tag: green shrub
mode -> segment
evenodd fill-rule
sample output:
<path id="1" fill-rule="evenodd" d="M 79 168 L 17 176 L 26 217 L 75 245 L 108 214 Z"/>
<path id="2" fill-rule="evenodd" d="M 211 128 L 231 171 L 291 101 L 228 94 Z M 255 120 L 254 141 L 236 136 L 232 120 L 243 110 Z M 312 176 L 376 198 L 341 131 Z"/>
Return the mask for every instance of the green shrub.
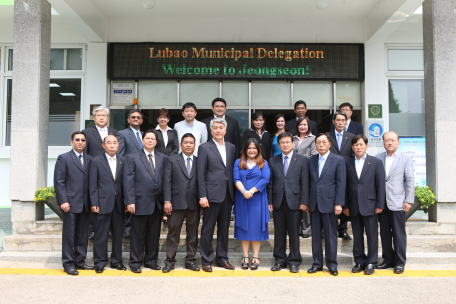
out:
<path id="1" fill-rule="evenodd" d="M 424 187 L 415 186 L 415 195 L 419 202 L 420 202 L 422 209 L 425 213 L 426 215 L 428 212 L 428 208 L 435 203 L 435 196 L 432 190 L 428 186 Z"/>
<path id="2" fill-rule="evenodd" d="M 50 198 L 55 196 L 54 186 L 51 186 L 47 188 L 38 188 L 38 189 L 35 193 L 35 197 L 34 201 L 37 202 L 45 201 Z"/>

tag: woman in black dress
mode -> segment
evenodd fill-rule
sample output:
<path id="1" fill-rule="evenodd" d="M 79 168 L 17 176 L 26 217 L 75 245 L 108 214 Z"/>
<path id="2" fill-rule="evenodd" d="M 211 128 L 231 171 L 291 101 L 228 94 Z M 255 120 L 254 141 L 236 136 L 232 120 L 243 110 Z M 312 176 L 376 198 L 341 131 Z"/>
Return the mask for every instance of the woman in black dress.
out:
<path id="1" fill-rule="evenodd" d="M 263 114 L 261 111 L 256 111 L 252 116 L 252 127 L 244 132 L 242 143 L 242 147 L 249 138 L 254 138 L 260 142 L 261 148 L 261 153 L 264 160 L 269 160 L 270 156 L 270 145 L 269 147 L 270 142 L 271 134 L 265 130 L 265 122 Z"/>

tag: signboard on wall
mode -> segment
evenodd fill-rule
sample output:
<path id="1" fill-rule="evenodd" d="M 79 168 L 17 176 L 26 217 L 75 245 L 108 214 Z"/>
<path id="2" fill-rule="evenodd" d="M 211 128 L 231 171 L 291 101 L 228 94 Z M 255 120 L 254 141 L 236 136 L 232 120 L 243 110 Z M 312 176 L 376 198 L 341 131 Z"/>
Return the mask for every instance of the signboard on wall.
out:
<path id="1" fill-rule="evenodd" d="M 109 76 L 111 80 L 120 79 L 310 79 L 351 80 L 360 81 L 364 80 L 364 44 L 309 44 L 305 43 L 295 44 L 251 43 L 110 43 L 109 48 Z"/>
<path id="2" fill-rule="evenodd" d="M 367 119 L 366 124 L 368 127 L 368 138 L 369 146 L 383 146 L 383 141 L 382 136 L 384 133 L 384 124 L 383 120 L 368 120 Z"/>
<path id="3" fill-rule="evenodd" d="M 415 186 L 419 186 L 424 187 L 426 186 L 426 160 L 425 137 L 400 137 L 400 144 L 398 149 L 412 157 L 413 161 L 414 168 L 415 174 Z"/>
<path id="4" fill-rule="evenodd" d="M 126 82 L 122 83 L 112 83 L 112 104 L 115 105 L 131 105 L 134 103 L 134 99 L 133 90 L 134 83 L 130 82 Z"/>

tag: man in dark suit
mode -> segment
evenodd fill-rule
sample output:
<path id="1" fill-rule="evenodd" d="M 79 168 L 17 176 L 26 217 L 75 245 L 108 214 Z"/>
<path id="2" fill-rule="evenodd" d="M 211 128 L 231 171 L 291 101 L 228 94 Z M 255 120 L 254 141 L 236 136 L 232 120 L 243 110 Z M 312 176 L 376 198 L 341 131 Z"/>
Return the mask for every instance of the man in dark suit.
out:
<path id="1" fill-rule="evenodd" d="M 131 225 L 130 250 L 130 256 L 129 265 L 132 272 L 140 273 L 143 257 L 145 266 L 153 270 L 159 270 L 162 268 L 157 265 L 158 249 L 160 234 L 161 221 L 163 214 L 163 175 L 164 167 L 168 157 L 158 152 L 154 151 L 157 141 L 155 130 L 147 130 L 143 135 L 143 139 L 142 143 L 144 148 L 140 151 L 130 154 L 125 157 L 125 162 L 123 178 L 123 188 L 125 203 L 128 211 L 132 214 Z"/>
<path id="2" fill-rule="evenodd" d="M 349 103 L 343 103 L 339 106 L 340 112 L 341 112 L 345 113 L 347 117 L 347 121 L 344 130 L 354 135 L 363 134 L 363 125 L 355 121 L 352 121 L 351 119 L 353 112 L 353 106 Z M 335 131 L 335 126 L 331 124 L 331 131 Z"/>
<path id="3" fill-rule="evenodd" d="M 96 273 L 102 273 L 108 261 L 108 235 L 111 228 L 112 234 L 111 267 L 120 270 L 126 270 L 126 268 L 122 263 L 122 242 L 125 204 L 124 206 L 122 191 L 122 178 L 124 163 L 124 158 L 116 154 L 118 151 L 119 144 L 115 135 L 108 135 L 104 140 L 103 146 L 105 150 L 105 154 L 93 158 L 90 168 L 89 175 L 89 185 L 91 209 L 94 214 L 94 219 L 95 229 L 93 249 L 95 266 Z"/>
<path id="4" fill-rule="evenodd" d="M 176 262 L 175 258 L 180 239 L 180 233 L 184 220 L 186 220 L 186 231 L 187 255 L 185 258 L 185 268 L 195 271 L 201 270 L 196 264 L 196 255 L 198 240 L 198 231 L 200 215 L 200 208 L 198 196 L 198 190 L 196 169 L 197 165 L 197 158 L 193 154 L 196 146 L 194 136 L 190 133 L 185 133 L 181 140 L 181 147 L 182 153 L 175 155 L 169 157 L 165 167 L 163 184 L 164 198 L 165 203 L 164 210 L 168 217 L 167 253 L 163 273 L 168 273 L 173 269 Z"/>
<path id="5" fill-rule="evenodd" d="M 268 186 L 268 191 L 269 211 L 273 213 L 274 221 L 274 249 L 275 265 L 270 269 L 273 271 L 279 271 L 289 265 L 291 273 L 299 273 L 299 264 L 303 261 L 300 252 L 299 229 L 302 217 L 301 210 L 304 210 L 304 206 L 308 205 L 308 193 L 309 181 L 308 162 L 306 157 L 300 154 L 293 153 L 293 135 L 287 131 L 279 135 L 277 140 L 282 153 L 270 159 L 270 180 Z M 287 258 L 286 251 L 287 230 L 289 237 L 289 245 L 290 251 Z"/>
<path id="6" fill-rule="evenodd" d="M 86 145 L 86 138 L 83 132 L 78 131 L 71 134 L 71 144 L 73 149 L 66 153 L 59 155 L 56 162 L 54 173 L 54 185 L 57 202 L 63 212 L 62 215 L 63 226 L 62 235 L 62 260 L 64 271 L 70 275 L 79 275 L 76 269 L 93 270 L 94 266 L 89 266 L 85 264 L 85 259 L 87 255 L 88 237 L 88 227 L 90 207 L 89 198 L 89 187 L 88 174 L 91 163 L 92 157 L 83 152 Z"/>
<path id="7" fill-rule="evenodd" d="M 350 216 L 354 236 L 353 249 L 354 260 L 356 265 L 352 269 L 352 273 L 357 273 L 363 270 L 365 275 L 372 275 L 377 265 L 378 253 L 378 218 L 377 214 L 381 213 L 385 206 L 385 170 L 381 160 L 366 154 L 368 147 L 368 140 L 366 136 L 359 134 L 352 139 L 352 147 L 356 155 L 355 159 L 350 159 L 346 161 L 347 171 L 347 203 L 344 207 L 343 211 L 346 216 Z M 368 254 L 366 255 L 364 251 L 364 231 L 365 229 L 367 240 Z"/>
<path id="8" fill-rule="evenodd" d="M 213 118 L 210 125 L 213 139 L 199 146 L 197 169 L 199 203 L 203 210 L 203 223 L 201 231 L 200 249 L 203 271 L 208 272 L 212 272 L 212 265 L 214 258 L 214 251 L 212 243 L 215 226 L 217 224 L 217 240 L 216 265 L 232 271 L 236 268 L 228 262 L 228 239 L 232 205 L 234 201 L 234 192 L 233 169 L 235 158 L 235 145 L 224 141 L 227 124 L 225 120 L 221 118 Z"/>
<path id="9" fill-rule="evenodd" d="M 345 161 L 342 157 L 330 152 L 331 141 L 327 134 L 322 133 L 317 136 L 315 140 L 317 150 L 319 154 L 313 155 L 309 160 L 310 191 L 309 206 L 304 207 L 304 211 L 310 212 L 311 216 L 312 246 L 312 251 L 314 262 L 308 273 L 314 273 L 322 270 L 323 264 L 322 237 L 321 232 L 322 228 L 324 229 L 325 241 L 325 252 L 326 264 L 331 275 L 338 276 L 337 265 L 337 219 L 345 203 L 346 173 Z"/>
<path id="10" fill-rule="evenodd" d="M 298 100 L 294 105 L 294 113 L 295 111 L 297 117 L 294 119 L 290 120 L 287 122 L 287 126 L 290 130 L 293 135 L 295 133 L 297 120 L 302 117 L 307 113 L 307 108 L 306 103 L 302 100 Z M 315 121 L 309 119 L 311 132 L 314 136 L 318 135 L 317 125 Z"/>
<path id="11" fill-rule="evenodd" d="M 347 118 L 345 112 L 335 112 L 332 122 L 336 129 L 328 133 L 330 138 L 331 142 L 330 152 L 343 157 L 346 161 L 354 157 L 354 153 L 351 146 L 351 141 L 354 135 L 343 130 L 346 124 Z M 347 223 L 349 218 L 342 213 L 341 213 L 339 217 L 338 233 L 339 237 L 345 240 L 352 240 L 351 236 L 347 232 Z"/>
<path id="12" fill-rule="evenodd" d="M 213 118 L 221 118 L 225 119 L 227 123 L 227 127 L 226 134 L 224 138 L 225 141 L 235 145 L 235 149 L 236 153 L 235 158 L 239 157 L 240 153 L 240 131 L 238 122 L 235 118 L 225 115 L 226 111 L 226 103 L 225 99 L 221 98 L 215 98 L 212 102 L 212 109 L 214 116 L 203 119 L 202 122 L 206 124 L 207 128 L 208 140 L 209 142 L 212 138 L 210 127 L 210 123 Z"/>
<path id="13" fill-rule="evenodd" d="M 134 109 L 129 112 L 127 120 L 129 127 L 123 130 L 117 132 L 117 136 L 119 144 L 119 149 L 117 155 L 123 157 L 129 154 L 137 152 L 142 150 L 143 146 L 142 141 L 143 133 L 140 129 L 140 127 L 143 122 L 143 116 L 140 110 Z M 123 233 L 125 234 L 125 238 L 129 238 L 130 236 L 131 216 L 130 212 L 124 212 L 124 224 Z"/>

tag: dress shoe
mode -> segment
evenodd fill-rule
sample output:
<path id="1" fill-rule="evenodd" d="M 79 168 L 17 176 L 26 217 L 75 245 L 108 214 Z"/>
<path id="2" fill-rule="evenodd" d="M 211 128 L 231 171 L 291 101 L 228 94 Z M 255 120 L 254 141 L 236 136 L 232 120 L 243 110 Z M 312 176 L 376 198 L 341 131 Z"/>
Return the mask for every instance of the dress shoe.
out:
<path id="1" fill-rule="evenodd" d="M 378 265 L 377 268 L 378 269 L 382 270 L 390 268 L 395 268 L 395 264 L 390 264 L 382 263 Z"/>
<path id="2" fill-rule="evenodd" d="M 86 264 L 79 266 L 78 264 L 76 267 L 77 269 L 84 270 L 94 270 L 95 268 L 94 266 L 90 266 Z"/>
<path id="3" fill-rule="evenodd" d="M 159 266 L 155 263 L 149 263 L 144 265 L 146 266 L 144 267 L 150 268 L 152 270 L 161 270 L 161 267 Z"/>
<path id="4" fill-rule="evenodd" d="M 319 271 L 322 271 L 322 268 L 313 267 L 313 265 L 307 272 L 311 274 L 315 273 Z"/>
<path id="5" fill-rule="evenodd" d="M 210 265 L 206 265 L 204 264 L 202 265 L 203 271 L 208 272 L 212 272 L 212 266 Z"/>
<path id="6" fill-rule="evenodd" d="M 131 272 L 136 273 L 141 273 L 142 271 L 140 267 L 136 266 L 130 266 Z"/>
<path id="7" fill-rule="evenodd" d="M 218 267 L 222 267 L 228 270 L 233 270 L 236 268 L 227 261 L 224 262 L 220 264 L 217 264 Z"/>
<path id="8" fill-rule="evenodd" d="M 333 276 L 338 276 L 338 272 L 337 268 L 331 268 L 333 269 L 329 269 L 329 273 Z"/>
<path id="9" fill-rule="evenodd" d="M 365 275 L 372 275 L 374 273 L 375 267 L 373 264 L 370 264 L 366 265 L 364 272 Z"/>
<path id="10" fill-rule="evenodd" d="M 344 240 L 352 240 L 352 237 L 346 232 L 342 233 L 344 234 L 339 234 L 339 238 L 342 238 Z"/>
<path id="11" fill-rule="evenodd" d="M 103 273 L 104 269 L 104 267 L 96 266 L 95 269 L 96 273 Z"/>
<path id="12" fill-rule="evenodd" d="M 76 269 L 72 268 L 73 269 L 64 269 L 64 272 L 68 274 L 69 275 L 78 275 L 79 273 Z"/>
<path id="13" fill-rule="evenodd" d="M 395 267 L 394 268 L 394 273 L 397 274 L 402 274 L 404 271 L 404 266 L 397 266 Z"/>
<path id="14" fill-rule="evenodd" d="M 356 264 L 352 269 L 351 272 L 354 273 L 358 273 L 364 270 L 365 268 L 366 267 L 360 264 Z"/>
<path id="15" fill-rule="evenodd" d="M 112 265 L 111 264 L 111 268 L 118 270 L 125 270 L 127 269 L 123 264 L 119 263 L 120 264 Z"/>
<path id="16" fill-rule="evenodd" d="M 286 265 L 284 266 L 280 264 L 275 264 L 271 267 L 271 271 L 280 271 L 281 269 L 286 267 Z"/>
<path id="17" fill-rule="evenodd" d="M 291 266 L 290 267 L 290 272 L 293 273 L 299 273 L 299 266 L 293 265 Z"/>
<path id="18" fill-rule="evenodd" d="M 194 263 L 188 263 L 190 264 L 185 264 L 185 268 L 188 269 L 192 270 L 193 271 L 200 271 L 200 268 Z"/>
<path id="19" fill-rule="evenodd" d="M 166 264 L 164 268 L 162 270 L 163 273 L 168 273 L 172 270 L 174 269 L 174 265 Z"/>
<path id="20" fill-rule="evenodd" d="M 304 238 L 308 238 L 311 236 L 309 235 L 302 234 L 301 237 Z"/>
<path id="21" fill-rule="evenodd" d="M 92 233 L 89 233 L 88 239 L 91 240 L 95 239 L 94 238 L 94 232 L 90 232 Z"/>
<path id="22" fill-rule="evenodd" d="M 130 238 L 130 233 L 125 233 L 123 236 L 123 238 L 128 239 Z"/>

